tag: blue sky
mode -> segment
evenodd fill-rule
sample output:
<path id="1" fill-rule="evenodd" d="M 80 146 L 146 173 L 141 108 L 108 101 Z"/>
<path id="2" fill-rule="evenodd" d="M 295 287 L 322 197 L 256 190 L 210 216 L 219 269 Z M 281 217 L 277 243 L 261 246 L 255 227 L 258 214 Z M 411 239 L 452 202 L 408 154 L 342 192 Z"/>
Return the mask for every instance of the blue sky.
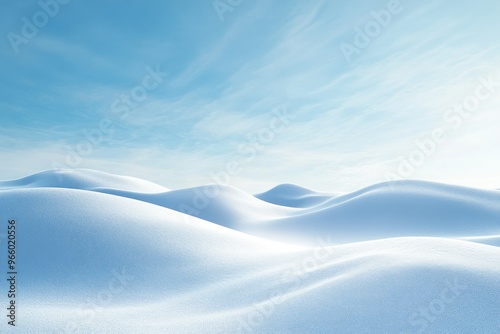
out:
<path id="1" fill-rule="evenodd" d="M 45 0 L 1 3 L 0 87 L 0 179 L 12 179 L 55 167 L 88 168 L 144 178 L 174 189 L 215 182 L 216 175 L 249 192 L 260 192 L 280 183 L 294 183 L 326 191 L 349 191 L 390 179 L 412 178 L 499 189 L 500 145 L 500 81 L 498 40 L 500 3 L 486 0 L 474 2 L 359 1 L 354 4 L 338 1 L 207 0 L 117 1 Z M 461 113 L 451 109 L 460 104 Z M 286 115 L 275 121 L 277 114 Z"/>

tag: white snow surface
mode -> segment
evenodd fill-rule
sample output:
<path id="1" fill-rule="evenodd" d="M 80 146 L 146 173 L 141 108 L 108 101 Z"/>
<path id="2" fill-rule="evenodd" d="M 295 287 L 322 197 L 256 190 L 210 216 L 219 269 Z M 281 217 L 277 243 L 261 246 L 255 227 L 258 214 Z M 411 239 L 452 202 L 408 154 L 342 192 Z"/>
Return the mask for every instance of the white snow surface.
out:
<path id="1" fill-rule="evenodd" d="M 401 181 L 375 185 L 350 194 L 321 193 L 294 185 L 281 185 L 255 197 L 231 186 L 212 185 L 173 191 L 146 181 L 88 170 L 47 171 L 17 180 L 0 182 L 0 231 L 5 237 L 7 220 L 15 218 L 17 229 L 17 327 L 7 326 L 7 285 L 3 277 L 0 286 L 2 310 L 1 333 L 292 333 L 500 333 L 500 192 L 418 181 Z M 0 261 L 1 275 L 5 276 L 5 261 Z"/>

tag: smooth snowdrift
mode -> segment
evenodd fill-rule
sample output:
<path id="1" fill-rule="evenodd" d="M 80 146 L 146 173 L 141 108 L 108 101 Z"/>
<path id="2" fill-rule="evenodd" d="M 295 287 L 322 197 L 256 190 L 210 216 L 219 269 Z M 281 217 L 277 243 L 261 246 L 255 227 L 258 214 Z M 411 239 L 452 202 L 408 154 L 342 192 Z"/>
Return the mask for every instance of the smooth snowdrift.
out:
<path id="1" fill-rule="evenodd" d="M 148 194 L 109 189 L 99 188 L 96 191 L 134 199 L 158 205 L 206 220 L 213 222 L 220 225 L 243 231 L 246 229 L 246 225 L 250 224 L 253 225 L 266 222 L 275 219 L 280 219 L 292 215 L 297 211 L 292 208 L 282 207 L 265 202 L 234 187 L 223 185 L 211 185 L 177 190 L 173 190 L 165 193 L 153 194 Z"/>
<path id="2" fill-rule="evenodd" d="M 281 185 L 255 197 L 231 186 L 213 185 L 170 191 L 165 188 L 137 179 L 112 176 L 108 174 L 85 170 L 59 172 L 47 172 L 34 175 L 22 180 L 0 183 L 0 187 L 12 187 L 18 184 L 23 187 L 52 187 L 75 188 L 80 184 L 82 189 L 129 198 L 161 206 L 246 233 L 278 241 L 313 245 L 327 232 L 331 237 L 331 244 L 373 240 L 383 238 L 413 236 L 468 238 L 473 241 L 482 242 L 484 237 L 500 234 L 500 192 L 493 190 L 482 190 L 421 181 L 401 181 L 378 184 L 349 194 L 339 195 L 329 195 L 292 185 Z M 63 182 L 59 181 L 62 172 L 64 176 Z M 136 184 L 138 190 L 133 189 Z"/>
<path id="3" fill-rule="evenodd" d="M 500 249 L 494 246 L 499 235 L 498 192 L 419 182 L 400 183 L 393 190 L 382 184 L 350 194 L 299 204 L 304 193 L 289 194 L 290 205 L 277 205 L 252 196 L 232 187 L 209 186 L 173 191 L 141 181 L 90 171 L 65 171 L 63 182 L 55 181 L 55 172 L 45 172 L 21 180 L 2 182 L 0 189 L 0 220 L 17 219 L 19 269 L 17 326 L 14 330 L 4 322 L 0 324 L 0 333 L 336 333 L 498 333 L 500 308 Z M 293 235 L 289 231 L 305 233 L 309 241 L 316 240 L 313 248 L 275 242 L 283 238 L 264 239 L 243 232 L 248 226 L 263 227 L 272 226 L 272 232 Z M 334 246 L 338 229 L 343 236 L 352 233 L 367 241 Z M 416 237 L 408 226 L 424 223 L 437 237 Z M 447 235 L 459 235 L 458 230 L 471 240 L 448 239 Z M 377 228 L 386 228 L 378 240 L 370 233 Z M 205 220 L 183 212 L 195 209 Z M 405 237 L 386 238 L 390 231 Z M 8 290 L 3 279 L 0 284 L 2 294 Z M 274 198 L 287 198 L 275 192 Z M 347 224 L 359 224 L 349 230 Z"/>
<path id="4" fill-rule="evenodd" d="M 260 224 L 256 229 L 249 225 L 247 231 L 255 234 L 285 239 L 291 237 L 296 239 L 300 236 L 304 239 L 312 241 L 327 232 L 331 235 L 334 242 L 339 243 L 370 240 L 382 238 L 406 236 L 470 237 L 496 235 L 500 234 L 500 193 L 496 191 L 482 190 L 421 181 L 399 181 L 395 182 L 378 184 L 350 194 L 333 197 L 322 204 L 307 208 L 290 216 L 271 221 L 267 224 Z"/>
<path id="5" fill-rule="evenodd" d="M 9 181 L 0 181 L 0 189 L 9 189 L 46 187 L 67 188 L 72 188 L 88 190 L 92 190 L 98 188 L 110 188 L 140 192 L 164 192 L 170 190 L 151 182 L 127 176 L 120 176 L 93 170 L 82 169 L 68 170 L 60 170 L 50 170 L 31 175 L 17 180 Z"/>
<path id="6" fill-rule="evenodd" d="M 337 195 L 327 194 L 316 192 L 310 189 L 291 184 L 281 184 L 266 192 L 254 196 L 269 203 L 283 206 L 300 208 L 311 207 L 321 204 Z"/>

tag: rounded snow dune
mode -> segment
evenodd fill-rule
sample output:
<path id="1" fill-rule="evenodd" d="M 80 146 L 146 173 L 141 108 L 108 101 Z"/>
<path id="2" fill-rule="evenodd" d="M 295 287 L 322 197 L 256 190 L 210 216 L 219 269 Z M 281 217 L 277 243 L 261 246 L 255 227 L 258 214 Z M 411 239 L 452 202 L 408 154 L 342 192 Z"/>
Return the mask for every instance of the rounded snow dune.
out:
<path id="1" fill-rule="evenodd" d="M 310 201 L 311 192 L 291 185 L 273 189 L 275 197 L 290 201 L 274 204 L 258 199 L 232 187 L 216 185 L 173 191 L 131 179 L 90 171 L 65 172 L 60 183 L 55 172 L 41 173 L 21 180 L 1 182 L 0 201 L 4 221 L 15 219 L 17 224 L 19 271 L 23 275 L 17 284 L 24 318 L 17 328 L 27 333 L 79 332 L 86 333 L 333 333 L 497 332 L 500 262 L 498 248 L 469 242 L 434 238 L 396 238 L 331 247 L 336 242 L 410 235 L 464 236 L 468 240 L 494 245 L 498 243 L 498 194 L 494 192 L 414 181 L 376 185 L 351 194 Z M 244 231 L 278 240 L 301 236 L 316 248 L 298 248 L 253 237 L 235 230 Z"/>
<path id="2" fill-rule="evenodd" d="M 353 193 L 338 196 L 312 195 L 304 188 L 289 185 L 272 189 L 273 200 L 287 198 L 287 206 L 274 204 L 269 201 L 264 201 L 262 196 L 254 197 L 236 188 L 224 185 L 212 185 L 171 191 L 164 193 L 147 194 L 113 189 L 98 188 L 97 191 L 134 199 L 158 205 L 246 233 L 276 241 L 306 245 L 312 245 L 327 232 L 331 236 L 331 244 L 374 240 L 382 238 L 413 236 L 468 238 L 472 241 L 490 243 L 487 238 L 500 235 L 500 192 L 490 191 L 419 181 L 405 181 L 378 184 Z M 279 192 L 291 189 L 289 194 Z"/>
<path id="3" fill-rule="evenodd" d="M 383 238 L 408 236 L 465 237 L 496 236 L 500 235 L 500 193 L 494 190 L 490 191 L 421 181 L 397 181 L 379 184 L 348 194 L 333 197 L 319 205 L 304 209 L 286 217 L 271 220 L 266 224 L 252 225 L 247 223 L 245 231 L 258 235 L 280 240 L 294 239 L 312 242 L 325 233 L 331 234 L 333 243 L 342 243 L 371 240 Z M 480 242 L 481 238 L 475 239 Z"/>
<path id="4" fill-rule="evenodd" d="M 295 185 L 291 184 L 281 184 L 263 193 L 254 196 L 266 202 L 282 206 L 301 208 L 307 208 L 319 205 L 329 200 L 338 195 L 339 194 L 329 194 L 317 192 L 313 190 Z"/>
<path id="5" fill-rule="evenodd" d="M 170 191 L 165 193 L 150 194 L 102 188 L 96 189 L 96 191 L 146 202 L 164 207 L 224 226 L 240 231 L 244 231 L 247 224 L 256 225 L 267 222 L 271 220 L 285 218 L 295 214 L 297 209 L 275 205 L 261 200 L 232 186 L 213 184 L 215 185 L 209 185 Z"/>
<path id="6" fill-rule="evenodd" d="M 305 245 L 315 245 L 317 239 L 329 234 L 331 245 L 385 238 L 410 236 L 421 237 L 449 237 L 496 245 L 500 234 L 500 192 L 469 188 L 422 181 L 399 181 L 377 184 L 352 193 L 342 195 L 321 193 L 305 188 L 289 184 L 281 185 L 259 195 L 253 196 L 228 185 L 210 185 L 171 191 L 148 181 L 89 170 L 59 170 L 42 172 L 19 180 L 0 182 L 0 189 L 63 188 L 74 188 L 103 193 L 156 205 L 185 214 L 242 232 L 275 241 Z"/>
<path id="7" fill-rule="evenodd" d="M 252 236 L 151 203 L 116 195 L 73 189 L 51 188 L 0 190 L 1 221 L 16 220 L 18 241 L 18 296 L 19 319 L 15 330 L 10 330 L 5 323 L 0 324 L 3 333 L 301 333 L 498 333 L 500 306 L 500 248 L 471 242 L 438 238 L 394 238 L 330 247 L 332 235 L 326 231 L 314 247 L 305 248 L 280 244 Z"/>
<path id="8" fill-rule="evenodd" d="M 120 176 L 99 171 L 84 169 L 60 169 L 58 170 L 49 170 L 34 174 L 20 179 L 8 181 L 0 181 L 0 190 L 7 189 L 52 187 L 59 188 L 70 188 L 86 190 L 93 190 L 99 187 L 150 193 L 151 192 L 167 192 L 169 189 L 145 180 L 127 176 Z"/>

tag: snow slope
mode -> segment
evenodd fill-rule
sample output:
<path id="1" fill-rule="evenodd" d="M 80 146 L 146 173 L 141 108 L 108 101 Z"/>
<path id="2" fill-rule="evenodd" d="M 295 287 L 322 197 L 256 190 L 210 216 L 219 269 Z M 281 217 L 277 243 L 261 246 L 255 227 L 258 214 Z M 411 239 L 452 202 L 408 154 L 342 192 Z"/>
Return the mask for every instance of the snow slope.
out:
<path id="1" fill-rule="evenodd" d="M 279 241 L 297 243 L 304 245 L 314 245 L 319 237 L 329 232 L 331 245 L 349 242 L 365 241 L 383 238 L 409 236 L 450 237 L 492 244 L 491 235 L 500 235 L 500 192 L 493 190 L 489 191 L 421 181 L 400 181 L 377 184 L 349 194 L 332 194 L 320 193 L 294 185 L 280 185 L 267 192 L 252 196 L 234 187 L 223 185 L 210 185 L 172 191 L 145 181 L 86 170 L 70 171 L 49 171 L 16 181 L 0 182 L 0 188 L 19 187 L 52 187 L 75 188 L 105 193 L 147 202 L 177 211 L 246 233 Z"/>
<path id="2" fill-rule="evenodd" d="M 314 245 L 318 239 L 328 232 L 332 245 L 350 242 L 365 241 L 383 238 L 408 236 L 451 237 L 489 243 L 492 235 L 500 235 L 500 193 L 493 190 L 489 191 L 421 181 L 401 181 L 379 184 L 345 195 L 320 193 L 293 185 L 281 185 L 265 193 L 252 196 L 234 187 L 223 185 L 211 185 L 171 191 L 165 188 L 140 180 L 115 176 L 93 171 L 80 170 L 61 172 L 47 172 L 16 181 L 0 183 L 0 189 L 14 186 L 23 187 L 54 187 L 77 188 L 120 196 L 154 204 L 193 216 L 246 233 L 279 241 L 297 243 L 304 245 Z M 59 182 L 61 173 L 65 179 Z"/>
<path id="3" fill-rule="evenodd" d="M 128 190 L 138 192 L 164 192 L 170 190 L 151 182 L 127 176 L 120 176 L 93 170 L 82 169 L 70 170 L 49 170 L 25 177 L 17 180 L 7 181 L 0 181 L 0 190 L 5 189 L 34 188 L 43 187 L 71 188 L 89 190 L 93 190 L 99 188 L 111 188 L 123 190 Z"/>
<path id="4" fill-rule="evenodd" d="M 408 236 L 427 236 L 463 238 L 496 235 L 500 235 L 500 193 L 494 190 L 490 191 L 421 181 L 397 181 L 388 183 L 377 184 L 353 193 L 333 197 L 319 205 L 304 209 L 293 215 L 264 224 L 260 224 L 258 229 L 250 229 L 254 234 L 286 238 L 305 238 L 311 242 L 326 232 L 332 234 L 332 240 L 337 243 L 371 240 L 382 238 Z M 477 238 L 478 243 L 482 239 Z"/>
<path id="5" fill-rule="evenodd" d="M 291 184 L 281 184 L 266 192 L 254 196 L 266 202 L 278 205 L 290 207 L 304 208 L 311 207 L 321 204 L 338 195 L 339 194 L 328 194 L 316 192 L 310 189 Z"/>
<path id="6" fill-rule="evenodd" d="M 0 233 L 5 233 L 7 219 L 16 219 L 18 242 L 18 317 L 16 329 L 0 322 L 0 333 L 373 333 L 498 333 L 500 328 L 500 250 L 496 246 L 478 243 L 498 239 L 498 201 L 493 192 L 418 182 L 403 183 L 389 191 L 385 185 L 377 185 L 355 193 L 299 203 L 305 193 L 285 194 L 256 198 L 232 187 L 209 186 L 173 191 L 143 181 L 84 170 L 64 171 L 64 179 L 61 183 L 55 172 L 45 172 L 24 179 L 0 183 Z M 258 234 L 272 226 L 274 233 L 305 232 L 309 242 L 316 240 L 313 246 L 305 247 L 279 243 L 269 234 L 267 240 L 244 232 L 250 225 L 263 227 Z M 358 226 L 350 231 L 366 241 L 336 245 L 336 218 L 357 214 L 349 222 Z M 417 237 L 407 227 L 422 222 L 433 228 L 437 237 Z M 458 224 L 471 240 L 449 239 L 456 234 L 456 226 L 450 224 L 452 218 L 462 218 L 454 210 L 467 217 Z M 387 227 L 381 239 L 365 232 L 376 229 L 369 224 Z M 288 197 L 288 206 L 270 203 L 271 199 Z M 205 220 L 183 212 L 195 209 Z M 3 296 L 8 288 L 2 278 L 0 292 Z M 373 218 L 364 227 L 363 217 Z M 428 212 L 421 213 L 409 201 Z M 381 225 L 386 218 L 392 226 Z M 317 196 L 308 190 L 306 197 Z M 3 297 L 2 309 L 8 305 Z M 3 274 L 5 262 L 0 262 Z"/>

